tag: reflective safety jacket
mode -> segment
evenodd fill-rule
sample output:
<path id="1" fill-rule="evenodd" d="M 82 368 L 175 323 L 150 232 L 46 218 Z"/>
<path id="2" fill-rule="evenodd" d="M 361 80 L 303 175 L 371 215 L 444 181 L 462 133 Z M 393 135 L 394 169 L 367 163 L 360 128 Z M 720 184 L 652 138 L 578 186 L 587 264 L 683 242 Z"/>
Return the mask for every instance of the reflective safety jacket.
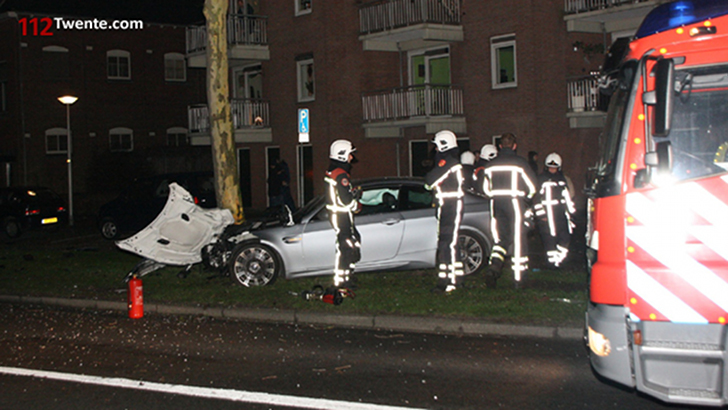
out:
<path id="1" fill-rule="evenodd" d="M 560 171 L 553 174 L 545 172 L 539 176 L 539 192 L 538 201 L 534 207 L 535 213 L 537 218 L 541 219 L 545 218 L 548 223 L 550 236 L 556 236 L 559 229 L 567 229 L 570 234 L 572 230 L 571 214 L 575 214 L 575 207 L 570 194 L 567 181 Z"/>
<path id="2" fill-rule="evenodd" d="M 535 174 L 525 158 L 519 157 L 512 149 L 506 148 L 502 148 L 497 157 L 487 163 L 481 171 L 480 167 L 476 172 L 479 177 L 478 183 L 482 188 L 482 192 L 486 195 L 492 198 L 502 197 L 532 199 L 537 192 L 535 184 L 537 178 Z"/>
<path id="3" fill-rule="evenodd" d="M 436 156 L 435 160 L 436 162 L 435 167 L 426 174 L 425 178 L 427 186 L 431 189 L 435 189 L 435 193 L 436 197 L 440 203 L 447 198 L 460 198 L 464 197 L 462 166 L 459 161 L 459 159 L 452 155 L 443 155 L 441 154 Z"/>
<path id="4" fill-rule="evenodd" d="M 359 202 L 355 197 L 355 193 L 351 184 L 349 173 L 343 167 L 338 167 L 326 172 L 325 181 L 328 185 L 327 196 L 327 209 L 333 213 L 348 213 L 353 221 L 353 213 L 358 212 Z"/>

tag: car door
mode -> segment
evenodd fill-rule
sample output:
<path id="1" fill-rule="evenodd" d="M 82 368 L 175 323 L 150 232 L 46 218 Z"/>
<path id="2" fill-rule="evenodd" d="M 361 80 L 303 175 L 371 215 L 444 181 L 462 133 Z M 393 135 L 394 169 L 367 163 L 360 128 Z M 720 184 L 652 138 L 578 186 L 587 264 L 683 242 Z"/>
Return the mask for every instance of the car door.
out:
<path id="1" fill-rule="evenodd" d="M 437 229 L 436 208 L 433 202 L 433 193 L 420 184 L 408 184 L 402 186 L 400 196 L 401 213 L 404 219 L 404 232 L 401 247 L 399 253 L 399 259 L 414 262 L 422 262 L 431 266 L 435 265 L 437 238 Z"/>
<path id="2" fill-rule="evenodd" d="M 375 265 L 384 264 L 395 257 L 399 249 L 404 231 L 403 219 L 398 209 L 399 190 L 397 186 L 378 186 L 364 189 L 361 196 L 362 211 L 355 216 L 355 225 L 361 236 L 361 250 L 362 258 L 357 265 Z M 335 249 L 335 235 L 328 219 L 328 211 L 324 208 L 307 222 L 302 236 L 303 264 L 306 271 L 332 269 L 334 265 Z"/>

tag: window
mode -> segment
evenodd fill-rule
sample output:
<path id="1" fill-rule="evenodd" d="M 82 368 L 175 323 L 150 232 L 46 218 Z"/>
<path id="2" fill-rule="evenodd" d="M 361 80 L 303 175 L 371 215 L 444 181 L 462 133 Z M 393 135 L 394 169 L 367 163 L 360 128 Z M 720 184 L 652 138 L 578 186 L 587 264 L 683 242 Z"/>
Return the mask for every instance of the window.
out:
<path id="1" fill-rule="evenodd" d="M 165 71 L 165 80 L 173 82 L 182 82 L 186 81 L 186 64 L 184 55 L 177 53 L 167 53 L 164 55 Z"/>
<path id="2" fill-rule="evenodd" d="M 361 209 L 358 215 L 364 215 L 382 213 L 397 211 L 398 205 L 399 190 L 395 187 L 386 187 L 384 188 L 376 188 L 363 191 L 360 201 Z"/>
<path id="3" fill-rule="evenodd" d="M 7 96 L 8 68 L 7 70 L 8 65 L 6 61 L 0 61 L 0 113 L 6 112 L 8 111 Z"/>
<path id="4" fill-rule="evenodd" d="M 297 16 L 311 13 L 312 9 L 312 0 L 294 0 L 295 2 L 295 15 Z"/>
<path id="5" fill-rule="evenodd" d="M 501 36 L 491 38 L 491 57 L 492 87 L 495 89 L 517 87 L 517 81 L 516 46 L 516 38 L 514 33 L 509 35 Z"/>
<path id="6" fill-rule="evenodd" d="M 60 46 L 47 46 L 42 49 L 43 53 L 42 60 L 44 79 L 48 81 L 65 81 L 69 79 L 69 56 L 68 49 Z"/>
<path id="7" fill-rule="evenodd" d="M 107 52 L 107 77 L 110 79 L 131 79 L 130 54 L 129 52 L 122 50 L 111 50 Z"/>
<path id="8" fill-rule="evenodd" d="M 109 143 L 110 151 L 115 152 L 128 152 L 133 150 L 133 131 L 130 129 L 121 127 L 110 129 L 109 136 Z"/>
<path id="9" fill-rule="evenodd" d="M 234 69 L 234 97 L 240 99 L 263 99 L 262 66 L 259 64 L 242 67 L 238 67 Z"/>
<path id="10" fill-rule="evenodd" d="M 167 137 L 167 146 L 185 146 L 189 145 L 189 141 L 187 133 L 187 129 L 179 127 L 168 128 L 166 133 Z"/>
<path id="11" fill-rule="evenodd" d="M 46 144 L 46 154 L 66 154 L 68 150 L 68 146 L 67 129 L 63 128 L 54 128 L 46 130 L 45 134 Z"/>
<path id="12" fill-rule="evenodd" d="M 450 84 L 450 63 L 449 48 L 439 48 L 423 51 L 419 51 L 410 53 L 409 61 L 410 65 L 410 85 L 434 84 L 445 85 Z"/>
<path id="13" fill-rule="evenodd" d="M 315 101 L 315 86 L 314 65 L 313 58 L 297 61 L 297 71 L 298 93 L 298 101 L 300 102 Z"/>

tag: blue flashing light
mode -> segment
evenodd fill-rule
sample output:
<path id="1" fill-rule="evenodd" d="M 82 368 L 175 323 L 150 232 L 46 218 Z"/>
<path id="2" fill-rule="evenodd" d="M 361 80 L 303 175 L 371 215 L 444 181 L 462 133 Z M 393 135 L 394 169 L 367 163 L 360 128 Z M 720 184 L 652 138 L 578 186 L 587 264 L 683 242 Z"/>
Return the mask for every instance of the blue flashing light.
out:
<path id="1" fill-rule="evenodd" d="M 636 33 L 635 38 L 641 38 L 676 28 L 728 14 L 728 2 L 725 0 L 680 0 L 658 6 L 647 15 Z"/>

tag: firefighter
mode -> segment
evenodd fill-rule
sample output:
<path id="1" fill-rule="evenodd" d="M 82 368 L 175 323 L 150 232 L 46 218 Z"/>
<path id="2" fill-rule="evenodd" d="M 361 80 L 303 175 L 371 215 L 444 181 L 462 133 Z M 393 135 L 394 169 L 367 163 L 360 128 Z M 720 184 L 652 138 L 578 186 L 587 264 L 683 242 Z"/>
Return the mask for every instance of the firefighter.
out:
<path id="1" fill-rule="evenodd" d="M 485 167 L 488 163 L 490 161 L 498 155 L 498 151 L 494 144 L 485 144 L 481 149 L 479 157 L 475 165 L 473 176 L 475 192 L 480 195 L 485 196 L 485 183 L 487 183 L 484 172 Z"/>
<path id="2" fill-rule="evenodd" d="M 325 181 L 328 185 L 327 200 L 327 208 L 329 212 L 330 222 L 336 233 L 334 277 L 334 287 L 340 289 L 349 289 L 354 290 L 356 286 L 356 281 L 353 273 L 356 262 L 360 260 L 360 235 L 355 226 L 354 215 L 360 210 L 359 200 L 361 193 L 360 189 L 352 187 L 350 176 L 351 163 L 357 162 L 353 154 L 356 149 L 350 141 L 341 139 L 333 142 L 330 147 L 330 164 L 325 177 Z"/>
<path id="3" fill-rule="evenodd" d="M 456 289 L 461 282 L 464 274 L 463 265 L 459 258 L 458 234 L 463 211 L 464 181 L 462 166 L 459 162 L 457 140 L 455 134 L 447 129 L 437 133 L 433 141 L 437 147 L 434 162 L 434 168 L 426 174 L 427 188 L 435 190 L 435 196 L 437 200 L 438 238 L 437 252 L 438 268 L 438 277 L 437 284 L 433 291 L 448 293 Z"/>
<path id="4" fill-rule="evenodd" d="M 476 157 L 474 153 L 470 151 L 464 151 L 460 156 L 460 162 L 462 166 L 463 172 L 464 183 L 463 188 L 466 191 L 473 191 L 475 187 L 474 182 L 474 166 L 476 159 Z"/>
<path id="5" fill-rule="evenodd" d="M 537 192 L 535 186 L 536 176 L 526 159 L 516 155 L 517 142 L 514 134 L 508 133 L 501 136 L 498 155 L 487 163 L 483 170 L 483 187 L 485 195 L 490 196 L 491 227 L 494 243 L 490 258 L 490 263 L 486 273 L 486 285 L 491 288 L 495 288 L 497 279 L 501 276 L 506 257 L 510 254 L 517 288 L 523 275 L 528 268 L 528 251 L 527 240 L 528 224 L 530 208 L 529 203 Z"/>
<path id="6" fill-rule="evenodd" d="M 539 175 L 538 182 L 539 190 L 538 201 L 534 207 L 539 232 L 545 249 L 548 262 L 556 268 L 564 261 L 568 254 L 570 240 L 574 225 L 571 218 L 575 211 L 575 207 L 572 201 L 568 182 L 561 170 L 562 162 L 560 155 L 554 152 L 548 155 L 545 160 L 545 171 Z"/>

